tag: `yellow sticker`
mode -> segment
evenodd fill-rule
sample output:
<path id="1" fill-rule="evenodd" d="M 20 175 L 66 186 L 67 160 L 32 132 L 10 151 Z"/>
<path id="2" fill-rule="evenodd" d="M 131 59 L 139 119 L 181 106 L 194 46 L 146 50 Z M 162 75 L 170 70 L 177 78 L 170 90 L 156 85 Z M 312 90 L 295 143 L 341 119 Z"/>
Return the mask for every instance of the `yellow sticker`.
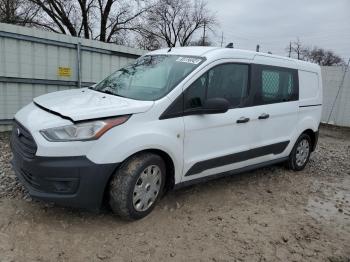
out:
<path id="1" fill-rule="evenodd" d="M 58 76 L 67 77 L 71 77 L 72 71 L 70 67 L 58 67 Z"/>

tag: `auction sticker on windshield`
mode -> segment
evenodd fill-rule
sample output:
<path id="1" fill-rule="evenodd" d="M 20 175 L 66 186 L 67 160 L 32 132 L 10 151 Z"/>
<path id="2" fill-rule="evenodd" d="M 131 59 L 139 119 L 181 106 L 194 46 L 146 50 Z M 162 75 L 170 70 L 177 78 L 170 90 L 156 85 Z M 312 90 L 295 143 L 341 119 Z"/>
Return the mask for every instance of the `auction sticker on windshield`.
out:
<path id="1" fill-rule="evenodd" d="M 175 61 L 185 63 L 195 64 L 199 64 L 202 60 L 197 58 L 185 57 L 180 57 Z"/>

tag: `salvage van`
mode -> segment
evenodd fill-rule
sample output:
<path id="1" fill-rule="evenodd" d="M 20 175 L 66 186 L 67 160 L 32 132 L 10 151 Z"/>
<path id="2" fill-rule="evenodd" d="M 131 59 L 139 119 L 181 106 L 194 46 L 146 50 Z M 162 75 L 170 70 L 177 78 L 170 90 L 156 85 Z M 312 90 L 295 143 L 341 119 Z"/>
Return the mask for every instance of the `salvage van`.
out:
<path id="1" fill-rule="evenodd" d="M 284 162 L 288 168 L 298 171 L 304 168 L 316 146 L 322 108 L 322 90 L 321 71 L 318 65 L 284 57 L 229 48 L 203 47 L 186 47 L 153 51 L 137 59 L 134 63 L 119 70 L 92 87 L 49 93 L 36 98 L 16 114 L 11 140 L 13 155 L 12 164 L 17 176 L 34 198 L 74 207 L 98 210 L 105 201 L 117 215 L 130 220 L 139 219 L 150 213 L 161 196 L 168 190 L 223 176 L 251 170 L 265 166 Z"/>

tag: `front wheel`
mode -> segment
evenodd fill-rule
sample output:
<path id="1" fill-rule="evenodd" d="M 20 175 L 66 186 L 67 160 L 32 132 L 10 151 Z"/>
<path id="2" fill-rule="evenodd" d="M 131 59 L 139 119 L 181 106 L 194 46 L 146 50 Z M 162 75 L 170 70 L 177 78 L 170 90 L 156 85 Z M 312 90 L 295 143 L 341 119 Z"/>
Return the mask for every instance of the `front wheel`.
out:
<path id="1" fill-rule="evenodd" d="M 287 163 L 289 168 L 295 171 L 300 171 L 304 169 L 306 165 L 309 160 L 311 153 L 312 144 L 311 143 L 311 138 L 306 134 L 302 134 L 298 139 L 293 148 L 291 152 Z"/>
<path id="2" fill-rule="evenodd" d="M 165 182 L 165 174 L 166 170 L 164 161 L 160 156 L 150 153 L 142 153 L 134 156 L 124 162 L 114 175 L 111 181 L 109 190 L 110 204 L 112 211 L 125 219 L 132 220 L 143 218 L 151 212 L 162 193 Z"/>

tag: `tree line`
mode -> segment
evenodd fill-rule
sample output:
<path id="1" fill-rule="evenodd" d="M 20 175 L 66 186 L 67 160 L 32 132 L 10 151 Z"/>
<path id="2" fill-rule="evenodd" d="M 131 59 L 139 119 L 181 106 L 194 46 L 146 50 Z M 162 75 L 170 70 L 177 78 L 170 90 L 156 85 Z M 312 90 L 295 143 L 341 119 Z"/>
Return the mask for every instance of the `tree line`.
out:
<path id="1" fill-rule="evenodd" d="M 292 57 L 297 59 L 311 62 L 316 63 L 322 66 L 342 65 L 346 63 L 344 61 L 339 55 L 335 54 L 332 50 L 328 50 L 316 46 L 312 47 L 306 46 L 302 44 L 299 38 L 297 38 L 297 40 L 292 42 L 292 40 L 290 43 L 286 48 L 289 57 Z"/>
<path id="2" fill-rule="evenodd" d="M 0 22 L 44 29 L 54 32 L 116 44 L 129 45 L 148 50 L 154 50 L 162 47 L 189 46 L 197 45 L 204 46 L 209 46 L 214 44 L 207 36 L 207 31 L 213 31 L 218 24 L 216 15 L 208 9 L 205 0 L 0 0 Z M 299 39 L 290 43 L 286 49 L 288 56 L 324 65 L 337 65 L 345 63 L 342 59 L 332 51 L 317 47 L 312 48 L 302 45 Z"/>
<path id="3" fill-rule="evenodd" d="M 196 33 L 205 27 L 209 31 L 216 23 L 215 15 L 209 10 L 203 0 L 149 0 L 0 0 L 0 22 L 32 27 L 43 28 L 53 32 L 118 44 L 128 44 L 132 41 L 138 47 L 149 50 L 157 49 L 163 46 L 172 47 L 176 45 L 181 46 L 187 46 L 191 44 Z"/>

